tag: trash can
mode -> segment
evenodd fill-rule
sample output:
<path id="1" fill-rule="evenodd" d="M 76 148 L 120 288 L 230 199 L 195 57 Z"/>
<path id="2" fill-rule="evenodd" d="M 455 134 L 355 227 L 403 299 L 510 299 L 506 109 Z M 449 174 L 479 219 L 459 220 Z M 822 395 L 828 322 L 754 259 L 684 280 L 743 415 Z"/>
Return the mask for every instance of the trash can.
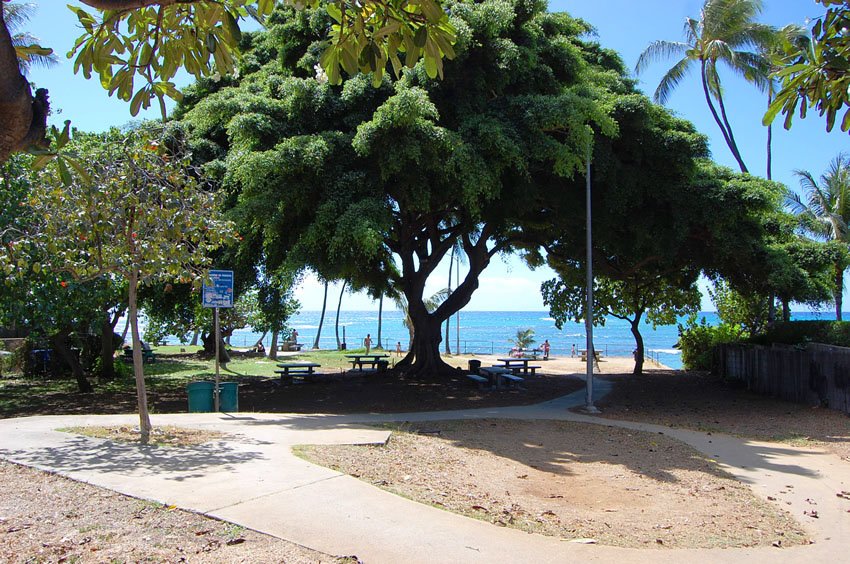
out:
<path id="1" fill-rule="evenodd" d="M 214 391 L 215 383 L 206 381 L 200 381 L 187 384 L 188 402 L 188 409 L 190 413 L 206 413 L 214 411 Z"/>
<path id="2" fill-rule="evenodd" d="M 476 359 L 468 360 L 468 369 L 471 374 L 478 374 L 481 367 L 481 361 Z"/>
<path id="3" fill-rule="evenodd" d="M 219 385 L 219 411 L 224 412 L 238 412 L 238 384 L 235 382 L 221 382 Z"/>
<path id="4" fill-rule="evenodd" d="M 389 366 L 389 362 L 385 360 L 380 360 L 376 362 L 377 372 L 382 373 L 387 372 Z"/>

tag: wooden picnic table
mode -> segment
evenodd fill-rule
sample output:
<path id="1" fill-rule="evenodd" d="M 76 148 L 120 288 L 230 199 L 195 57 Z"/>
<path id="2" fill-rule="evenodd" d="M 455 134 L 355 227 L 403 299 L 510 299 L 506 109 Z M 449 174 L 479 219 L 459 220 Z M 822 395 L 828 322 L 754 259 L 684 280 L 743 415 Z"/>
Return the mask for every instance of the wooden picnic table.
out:
<path id="1" fill-rule="evenodd" d="M 502 367 L 514 371 L 522 371 L 523 374 L 528 375 L 528 374 L 535 375 L 537 369 L 542 367 L 538 366 L 529 366 L 529 362 L 534 359 L 518 358 L 498 358 L 497 360 L 505 365 Z"/>
<path id="2" fill-rule="evenodd" d="M 314 375 L 314 369 L 320 367 L 321 365 L 317 363 L 307 362 L 302 363 L 280 363 L 276 365 L 282 370 L 276 370 L 275 373 L 280 374 L 281 383 L 292 383 L 295 375 L 301 376 L 301 377 Z"/>
<path id="3" fill-rule="evenodd" d="M 385 359 L 390 357 L 388 354 L 371 354 L 367 355 L 363 354 L 350 354 L 344 356 L 351 358 L 350 362 L 352 363 L 352 370 L 358 368 L 362 373 L 364 364 L 370 365 L 370 369 L 376 369 L 377 365 Z"/>
<path id="4" fill-rule="evenodd" d="M 582 349 L 580 350 L 579 351 L 581 356 L 581 360 L 586 363 L 587 357 L 587 351 L 586 349 Z M 594 358 L 597 363 L 599 362 L 600 358 L 600 351 L 598 350 L 594 350 Z"/>

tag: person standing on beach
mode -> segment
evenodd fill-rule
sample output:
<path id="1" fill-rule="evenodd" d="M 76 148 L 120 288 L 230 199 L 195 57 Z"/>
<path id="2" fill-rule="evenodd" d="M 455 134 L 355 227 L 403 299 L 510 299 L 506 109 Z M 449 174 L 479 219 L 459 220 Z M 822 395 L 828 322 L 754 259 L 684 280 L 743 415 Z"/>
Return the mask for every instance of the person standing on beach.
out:
<path id="1" fill-rule="evenodd" d="M 548 340 L 548 339 L 543 342 L 542 348 L 544 356 L 544 360 L 548 360 L 550 351 L 550 344 Z"/>
<path id="2" fill-rule="evenodd" d="M 575 357 L 576 355 L 576 345 L 574 344 L 572 344 L 571 353 L 571 357 Z"/>
<path id="3" fill-rule="evenodd" d="M 400 358 L 402 355 L 402 353 L 400 341 L 398 341 L 396 347 L 396 351 L 395 351 Z"/>
<path id="4" fill-rule="evenodd" d="M 367 334 L 366 338 L 364 339 L 365 353 L 367 356 L 370 352 L 372 342 L 370 334 Z"/>
<path id="5" fill-rule="evenodd" d="M 296 329 L 293 329 L 291 335 L 292 342 L 297 344 L 298 334 L 298 333 Z"/>

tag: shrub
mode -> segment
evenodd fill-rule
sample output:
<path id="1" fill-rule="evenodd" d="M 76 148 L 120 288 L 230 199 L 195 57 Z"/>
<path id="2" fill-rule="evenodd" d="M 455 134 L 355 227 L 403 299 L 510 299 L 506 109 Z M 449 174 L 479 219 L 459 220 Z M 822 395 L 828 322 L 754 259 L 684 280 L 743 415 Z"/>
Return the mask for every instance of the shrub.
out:
<path id="1" fill-rule="evenodd" d="M 698 324 L 691 320 L 686 328 L 679 325 L 679 347 L 682 353 L 682 362 L 685 369 L 692 370 L 711 370 L 712 366 L 713 348 L 717 345 L 739 341 L 746 336 L 745 332 L 737 326 L 726 324 L 715 326 L 708 325 L 704 319 Z"/>
<path id="2" fill-rule="evenodd" d="M 769 345 L 775 343 L 780 344 L 797 345 L 809 343 L 818 343 L 837 346 L 850 347 L 850 322 L 814 320 L 810 321 L 796 321 L 777 323 L 761 335 L 752 338 L 748 341 L 755 344 Z"/>

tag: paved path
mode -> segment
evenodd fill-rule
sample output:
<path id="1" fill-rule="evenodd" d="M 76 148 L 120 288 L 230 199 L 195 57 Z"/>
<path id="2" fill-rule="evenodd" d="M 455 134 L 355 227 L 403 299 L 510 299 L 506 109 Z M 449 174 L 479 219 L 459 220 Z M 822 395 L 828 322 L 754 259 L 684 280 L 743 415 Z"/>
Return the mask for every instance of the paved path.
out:
<path id="1" fill-rule="evenodd" d="M 567 411 L 569 407 L 584 404 L 583 391 L 533 406 L 387 415 L 363 415 L 181 414 L 153 416 L 154 425 L 171 424 L 224 431 L 239 438 L 190 448 L 148 448 L 82 437 L 55 430 L 74 425 L 135 424 L 136 416 L 47 416 L 0 420 L 0 457 L 125 493 L 205 513 L 331 554 L 356 554 L 367 563 L 533 563 L 564 562 L 574 559 L 589 562 L 645 563 L 806 562 L 850 562 L 850 501 L 836 497 L 837 492 L 850 490 L 850 465 L 829 454 L 813 450 L 641 424 L 604 420 Z M 665 433 L 687 443 L 718 461 L 723 468 L 751 486 L 757 495 L 774 498 L 806 527 L 816 544 L 785 549 L 645 550 L 578 544 L 499 527 L 403 499 L 345 475 L 303 461 L 292 454 L 291 447 L 298 444 L 379 444 L 386 441 L 390 432 L 367 426 L 378 422 L 476 418 L 484 417 L 569 420 Z M 610 384 L 599 380 L 597 390 L 600 397 Z M 804 517 L 803 511 L 817 510 L 819 519 Z"/>

